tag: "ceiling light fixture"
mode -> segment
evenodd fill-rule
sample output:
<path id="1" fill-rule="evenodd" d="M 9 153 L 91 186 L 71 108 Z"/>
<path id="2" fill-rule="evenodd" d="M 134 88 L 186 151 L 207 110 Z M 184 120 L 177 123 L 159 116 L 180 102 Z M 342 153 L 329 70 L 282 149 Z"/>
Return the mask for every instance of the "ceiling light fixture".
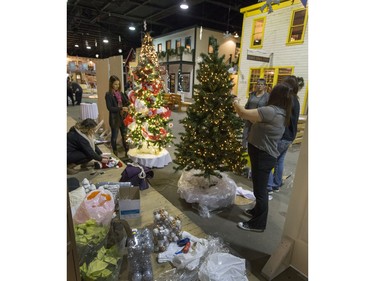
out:
<path id="1" fill-rule="evenodd" d="M 120 53 L 122 53 L 122 49 L 120 47 L 118 51 Z"/>
<path id="2" fill-rule="evenodd" d="M 77 44 L 73 45 L 77 48 L 80 46 Z"/>
<path id="3" fill-rule="evenodd" d="M 91 49 L 91 47 L 89 45 L 87 40 L 85 40 L 85 44 L 87 49 Z"/>
<path id="4" fill-rule="evenodd" d="M 225 39 L 231 37 L 232 35 L 229 31 L 229 24 L 230 12 L 230 8 L 229 6 L 228 12 L 227 27 L 227 29 L 225 33 L 223 33 L 223 36 Z"/>
<path id="5" fill-rule="evenodd" d="M 186 1 L 187 0 L 182 0 L 184 1 L 180 4 L 180 8 L 183 9 L 188 9 L 189 7 Z"/>
<path id="6" fill-rule="evenodd" d="M 234 38 L 238 38 L 239 36 L 237 32 L 234 33 Z"/>
<path id="7" fill-rule="evenodd" d="M 106 37 L 103 39 L 103 43 L 106 43 L 106 45 L 109 41 Z"/>
<path id="8" fill-rule="evenodd" d="M 129 31 L 130 30 L 134 31 L 136 29 L 134 25 L 132 23 L 129 27 Z"/>
<path id="9" fill-rule="evenodd" d="M 96 56 L 97 59 L 99 56 L 99 54 L 94 55 Z"/>

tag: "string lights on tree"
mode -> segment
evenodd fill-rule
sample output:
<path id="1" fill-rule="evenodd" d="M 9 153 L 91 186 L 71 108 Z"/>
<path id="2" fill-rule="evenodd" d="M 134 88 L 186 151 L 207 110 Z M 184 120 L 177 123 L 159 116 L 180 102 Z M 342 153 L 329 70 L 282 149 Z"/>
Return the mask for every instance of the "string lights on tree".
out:
<path id="1" fill-rule="evenodd" d="M 140 62 L 133 74 L 135 87 L 128 95 L 131 102 L 130 110 L 125 122 L 129 129 L 129 136 L 133 145 L 142 148 L 145 144 L 154 148 L 159 152 L 172 142 L 173 136 L 171 129 L 173 125 L 170 118 L 172 112 L 166 107 L 164 107 L 164 93 L 163 82 L 161 78 L 157 56 L 155 49 L 152 43 L 152 38 L 147 32 L 143 39 L 140 56 Z"/>
<path id="2" fill-rule="evenodd" d="M 230 171 L 241 173 L 246 163 L 242 156 L 244 149 L 241 144 L 241 136 L 243 121 L 235 114 L 232 104 L 233 99 L 231 93 L 233 87 L 233 83 L 224 61 L 224 56 L 218 58 L 218 46 L 216 42 L 213 46 L 214 52 L 210 54 L 201 53 L 199 61 L 199 69 L 197 72 L 197 78 L 200 84 L 194 86 L 196 91 L 193 97 L 195 102 L 188 108 L 186 117 L 180 121 L 186 130 L 181 133 L 181 141 L 176 146 L 175 158 L 176 170 L 189 170 L 193 169 L 201 171 L 198 175 L 206 178 L 210 181 L 210 176 L 222 177 L 220 172 Z"/>

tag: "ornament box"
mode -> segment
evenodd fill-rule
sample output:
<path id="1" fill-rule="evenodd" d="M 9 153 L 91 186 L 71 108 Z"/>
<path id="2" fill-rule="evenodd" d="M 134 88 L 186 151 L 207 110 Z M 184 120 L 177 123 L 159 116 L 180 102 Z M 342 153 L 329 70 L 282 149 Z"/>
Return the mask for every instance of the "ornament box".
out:
<path id="1" fill-rule="evenodd" d="M 120 186 L 119 193 L 119 211 L 120 219 L 131 219 L 140 217 L 140 191 L 138 186 L 129 186 L 131 187 L 124 186 Z"/>

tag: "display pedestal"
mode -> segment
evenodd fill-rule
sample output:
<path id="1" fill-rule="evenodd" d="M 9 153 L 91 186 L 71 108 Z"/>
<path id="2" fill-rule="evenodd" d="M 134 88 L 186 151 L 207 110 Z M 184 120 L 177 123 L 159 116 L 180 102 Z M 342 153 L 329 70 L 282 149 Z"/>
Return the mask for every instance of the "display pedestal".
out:
<path id="1" fill-rule="evenodd" d="M 170 156 L 169 152 L 165 149 L 161 150 L 158 154 L 154 154 L 142 153 L 139 149 L 135 148 L 134 149 L 130 149 L 127 154 L 133 161 L 143 165 L 150 168 L 156 167 L 157 168 L 161 168 L 172 162 L 171 156 Z"/>

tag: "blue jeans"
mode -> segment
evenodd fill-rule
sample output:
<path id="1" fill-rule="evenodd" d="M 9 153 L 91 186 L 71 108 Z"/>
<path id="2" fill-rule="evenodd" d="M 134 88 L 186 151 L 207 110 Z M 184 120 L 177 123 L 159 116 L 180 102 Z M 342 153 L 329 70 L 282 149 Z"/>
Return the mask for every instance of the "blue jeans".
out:
<path id="1" fill-rule="evenodd" d="M 268 184 L 268 188 L 269 190 L 273 189 L 277 189 L 281 187 L 282 183 L 282 179 L 284 167 L 284 162 L 286 154 L 288 150 L 288 148 L 292 142 L 292 141 L 287 140 L 283 140 L 281 139 L 278 143 L 278 147 L 277 147 L 280 154 L 277 158 L 277 160 L 274 169 L 274 173 L 271 172 L 269 176 Z"/>

